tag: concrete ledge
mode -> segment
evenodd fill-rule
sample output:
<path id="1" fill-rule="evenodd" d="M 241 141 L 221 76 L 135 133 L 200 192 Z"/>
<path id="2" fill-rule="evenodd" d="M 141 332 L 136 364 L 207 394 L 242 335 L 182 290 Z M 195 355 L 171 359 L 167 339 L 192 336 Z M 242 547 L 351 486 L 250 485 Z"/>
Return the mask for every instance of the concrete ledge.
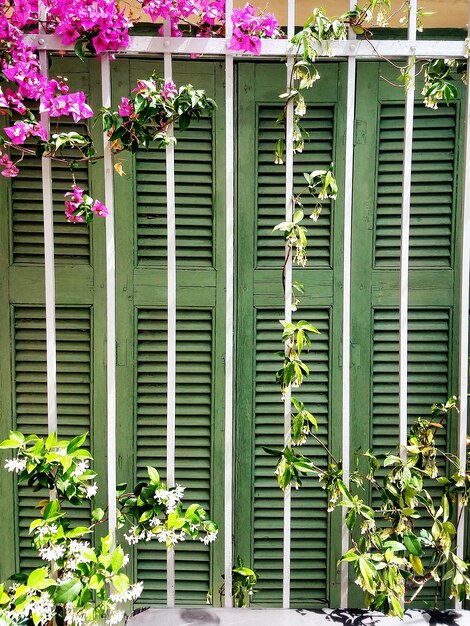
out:
<path id="1" fill-rule="evenodd" d="M 363 610 L 323 609 L 318 610 L 304 609 L 236 609 L 190 608 L 158 609 L 154 608 L 138 610 L 127 621 L 127 626 L 289 626 L 333 626 L 339 624 L 346 626 L 470 626 L 470 611 L 458 610 L 435 611 L 415 610 L 407 610 L 403 619 L 387 617 L 379 613 Z"/>

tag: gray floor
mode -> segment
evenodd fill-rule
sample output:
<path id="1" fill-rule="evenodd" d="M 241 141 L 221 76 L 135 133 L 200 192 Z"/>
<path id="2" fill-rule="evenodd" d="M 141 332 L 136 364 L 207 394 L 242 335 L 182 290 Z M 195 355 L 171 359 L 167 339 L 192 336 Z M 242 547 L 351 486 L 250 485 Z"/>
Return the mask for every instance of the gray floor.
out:
<path id="1" fill-rule="evenodd" d="M 404 619 L 389 618 L 377 613 L 365 611 L 351 611 L 327 609 L 323 610 L 293 609 L 228 609 L 198 608 L 194 609 L 176 608 L 174 609 L 144 609 L 131 616 L 128 621 L 128 626 L 210 626 L 214 625 L 227 626 L 332 626 L 338 624 L 348 626 L 470 626 L 470 611 L 456 610 L 442 611 L 406 611 Z"/>

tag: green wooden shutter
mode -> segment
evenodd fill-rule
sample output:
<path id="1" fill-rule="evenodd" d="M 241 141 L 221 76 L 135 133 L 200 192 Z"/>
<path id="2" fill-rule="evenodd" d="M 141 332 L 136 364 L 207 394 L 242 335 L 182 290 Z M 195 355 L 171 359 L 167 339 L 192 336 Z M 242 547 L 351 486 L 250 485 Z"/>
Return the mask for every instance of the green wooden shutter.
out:
<path id="1" fill-rule="evenodd" d="M 410 242 L 410 267 L 447 267 L 451 266 L 452 244 L 453 208 L 455 203 L 456 105 L 442 106 L 437 111 L 426 108 L 420 101 L 415 106 L 413 149 Z M 400 258 L 400 231 L 401 191 L 403 164 L 402 155 L 403 147 L 404 111 L 402 103 L 382 103 L 380 110 L 380 119 L 377 185 L 377 213 L 375 259 L 377 267 L 398 267 Z"/>
<path id="2" fill-rule="evenodd" d="M 58 429 L 59 437 L 70 439 L 79 434 L 91 431 L 91 316 L 89 307 L 58 307 L 57 312 L 57 373 Z M 14 311 L 14 367 L 16 418 L 16 427 L 24 433 L 47 437 L 46 343 L 45 326 L 45 312 L 43 308 L 31 306 L 15 306 Z M 42 564 L 32 547 L 29 526 L 38 513 L 34 506 L 41 497 L 47 498 L 47 491 L 34 493 L 26 486 L 20 485 L 18 491 L 19 562 L 22 570 L 27 571 Z M 88 513 L 86 508 L 69 507 L 70 517 L 74 524 L 87 525 Z"/>
<path id="3" fill-rule="evenodd" d="M 186 487 L 185 502 L 197 502 L 210 511 L 211 478 L 211 463 L 212 364 L 211 359 L 212 333 L 212 312 L 208 310 L 179 309 L 178 313 L 177 330 L 177 340 L 176 471 L 177 481 Z M 164 478 L 166 463 L 166 311 L 161 309 L 138 309 L 137 329 L 137 478 L 144 481 L 147 476 L 146 467 L 150 465 L 157 467 Z M 210 586 L 210 551 L 201 542 L 187 542 L 178 547 L 176 561 L 176 599 L 185 603 L 203 603 Z M 140 602 L 166 602 L 166 549 L 155 541 L 138 547 L 137 577 L 146 584 Z"/>
<path id="4" fill-rule="evenodd" d="M 284 90 L 283 75 L 272 66 L 257 64 L 239 67 L 238 222 L 238 358 L 236 410 L 238 435 L 235 552 L 259 572 L 258 592 L 251 600 L 256 606 L 280 606 L 282 602 L 283 546 L 283 495 L 274 476 L 275 460 L 264 452 L 262 446 L 283 448 L 283 404 L 274 377 L 279 361 L 275 353 L 282 349 L 280 321 L 283 317 L 282 268 L 284 260 L 283 236 L 272 232 L 273 227 L 285 218 L 285 166 L 274 165 L 274 145 L 283 132 L 274 124 L 283 106 L 278 97 Z M 311 354 L 307 358 L 313 372 L 299 392 L 293 392 L 304 400 L 318 419 L 320 436 L 337 450 L 339 430 L 333 426 L 338 415 L 337 394 L 339 356 L 339 342 L 331 339 L 341 326 L 341 312 L 332 308 L 339 282 L 335 271 L 342 272 L 341 251 L 342 218 L 336 207 L 326 204 L 317 223 L 311 222 L 309 230 L 309 260 L 306 270 L 294 271 L 294 278 L 305 284 L 305 292 L 296 319 L 307 319 L 321 330 L 321 335 L 314 338 Z M 302 489 L 292 495 L 291 606 L 325 606 L 335 601 L 337 576 L 335 562 L 338 527 L 333 527 L 326 511 L 326 495 L 316 477 L 309 476 Z M 337 154 L 341 155 L 343 134 L 338 107 L 343 75 L 338 65 L 324 66 L 322 72 L 323 88 L 311 91 L 307 115 L 301 122 L 310 134 L 303 153 L 296 156 L 294 181 L 296 192 L 305 187 L 304 172 L 328 168 Z M 304 450 L 322 465 L 327 461 L 320 446 L 309 446 Z M 306 197 L 306 216 L 314 207 Z M 341 181 L 342 160 L 335 171 Z M 250 139 L 253 127 L 257 129 L 256 142 Z M 338 257 L 333 261 L 332 251 L 337 245 Z"/>
<path id="5" fill-rule="evenodd" d="M 224 229 L 223 176 L 215 173 L 215 164 L 223 160 L 224 143 L 217 139 L 223 120 L 223 89 L 218 65 L 197 62 L 173 64 L 176 84 L 191 83 L 206 90 L 219 104 L 214 117 L 194 122 L 184 133 L 176 132 L 175 163 L 177 290 L 176 471 L 176 481 L 187 488 L 184 503 L 198 502 L 205 507 L 221 526 L 223 518 L 223 483 L 220 479 L 223 449 L 223 364 L 225 308 L 224 273 Z M 120 469 L 124 480 L 130 482 L 145 477 L 147 465 L 155 465 L 163 477 L 166 473 L 167 333 L 166 315 L 167 287 L 166 259 L 167 255 L 165 150 L 152 146 L 150 150 L 139 152 L 125 170 L 127 177 L 116 181 L 117 245 L 121 251 L 118 274 L 118 363 L 119 390 L 118 409 L 123 425 L 119 442 L 122 458 L 129 460 Z M 223 569 L 223 542 L 219 541 L 212 547 L 198 542 L 181 543 L 176 548 L 176 600 L 177 604 L 204 605 L 209 590 L 218 601 L 215 584 L 220 585 Z M 145 589 L 139 604 L 166 604 L 166 551 L 157 541 L 135 548 L 135 570 L 137 578 L 144 581 Z M 126 93 L 138 79 L 148 77 L 156 68 L 152 61 L 126 61 L 130 82 L 122 85 L 122 74 L 117 73 L 115 87 Z M 124 426 L 134 412 L 133 440 Z"/>
<path id="6" fill-rule="evenodd" d="M 190 263 L 195 266 L 211 267 L 213 259 L 213 184 L 212 171 L 213 149 L 213 136 L 212 119 L 203 119 L 190 127 L 183 133 L 176 132 L 177 144 L 175 148 L 175 186 L 176 190 L 177 260 L 180 264 Z M 138 257 L 139 265 L 166 265 L 166 178 L 165 151 L 155 146 L 148 151 L 139 151 L 136 156 L 137 207 L 138 216 L 137 235 Z"/>
<path id="7" fill-rule="evenodd" d="M 275 125 L 280 111 L 279 103 L 259 105 L 258 116 L 257 209 L 257 266 L 261 268 L 266 267 L 281 267 L 284 257 L 284 251 L 280 241 L 279 233 L 273 233 L 273 226 L 284 220 L 285 210 L 285 195 L 284 168 L 274 164 L 274 148 L 280 136 L 280 127 Z M 306 184 L 302 173 L 327 168 L 333 162 L 334 122 L 335 104 L 311 105 L 307 118 L 301 122 L 309 138 L 306 142 L 304 151 L 296 155 L 294 165 L 294 180 L 296 190 L 301 190 Z M 309 265 L 316 267 L 329 267 L 331 262 L 331 207 L 328 200 L 324 205 L 319 220 L 314 229 L 315 235 L 311 244 Z M 304 199 L 305 212 L 308 216 L 314 208 L 313 198 L 307 195 Z"/>
<path id="8" fill-rule="evenodd" d="M 401 203 L 403 168 L 404 95 L 380 77 L 393 78 L 390 68 L 384 64 L 359 64 L 358 93 L 369 94 L 358 101 L 356 115 L 363 132 L 356 146 L 355 161 L 355 187 L 354 206 L 352 273 L 353 287 L 352 318 L 352 339 L 357 359 L 351 372 L 352 388 L 351 406 L 353 423 L 351 434 L 353 450 L 370 446 L 379 457 L 396 450 L 399 437 L 399 331 Z M 408 417 L 410 425 L 419 416 L 428 417 L 431 404 L 446 401 L 448 395 L 457 391 L 458 279 L 453 269 L 459 265 L 457 250 L 459 188 L 460 120 L 459 104 L 430 111 L 418 99 L 415 105 L 412 170 L 408 330 Z M 451 421 L 439 435 L 442 446 L 453 450 L 455 422 Z M 361 594 L 351 585 L 352 604 L 359 606 L 362 600 Z M 420 596 L 419 602 L 433 601 L 435 589 L 431 588 Z M 445 590 L 440 589 L 439 600 L 445 604 Z"/>
<path id="9" fill-rule="evenodd" d="M 273 355 L 281 348 L 278 320 L 283 318 L 283 310 L 257 309 L 256 334 L 258 345 L 258 353 L 256 359 L 255 398 L 254 477 L 254 505 L 253 550 L 254 566 L 260 577 L 259 591 L 252 600 L 257 605 L 277 605 L 282 594 L 283 564 L 283 493 L 278 487 L 274 474 L 275 458 L 264 453 L 263 446 L 279 448 L 283 440 L 283 407 L 278 386 L 274 380 L 275 359 Z M 302 489 L 293 493 L 292 506 L 292 544 L 291 599 L 294 605 L 310 606 L 325 602 L 328 595 L 328 549 L 327 530 L 329 525 L 326 494 L 315 479 L 307 478 Z M 312 380 L 305 384 L 295 395 L 308 406 L 312 407 L 319 426 L 318 435 L 326 442 L 329 438 L 328 410 L 330 370 L 329 363 L 329 309 L 309 309 L 302 310 L 302 318 L 314 320 L 321 335 L 315 336 L 312 347 L 306 361 L 312 372 Z M 302 448 L 320 467 L 327 463 L 325 451 L 319 446 L 309 445 Z M 306 589 L 305 580 L 310 583 Z"/>

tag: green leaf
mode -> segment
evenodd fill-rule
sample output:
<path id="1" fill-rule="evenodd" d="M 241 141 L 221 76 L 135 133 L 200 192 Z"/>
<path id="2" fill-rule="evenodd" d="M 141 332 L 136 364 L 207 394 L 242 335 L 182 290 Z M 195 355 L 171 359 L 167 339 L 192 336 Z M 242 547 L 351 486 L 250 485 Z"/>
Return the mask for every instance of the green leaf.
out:
<path id="1" fill-rule="evenodd" d="M 403 542 L 405 546 L 409 553 L 415 556 L 421 556 L 422 552 L 422 547 L 420 542 L 417 536 L 410 532 L 407 532 L 403 537 Z"/>
<path id="2" fill-rule="evenodd" d="M 105 514 L 104 510 L 100 508 L 95 508 L 92 512 L 91 517 L 92 515 L 92 521 L 94 522 L 98 522 L 102 520 Z"/>
<path id="3" fill-rule="evenodd" d="M 76 451 L 76 450 L 82 446 L 86 439 L 88 435 L 88 433 L 84 433 L 83 435 L 79 436 L 77 436 L 73 439 L 71 441 L 67 447 L 67 453 L 69 454 Z"/>
<path id="4" fill-rule="evenodd" d="M 158 471 L 154 468 L 150 466 L 147 466 L 147 469 L 148 475 L 152 484 L 159 485 L 160 483 L 160 477 Z"/>
<path id="5" fill-rule="evenodd" d="M 114 587 L 119 594 L 122 594 L 126 592 L 129 586 L 129 579 L 126 574 L 121 573 L 117 574 L 110 579 Z"/>
<path id="6" fill-rule="evenodd" d="M 363 557 L 359 555 L 358 561 L 359 565 L 359 569 L 363 580 L 364 589 L 373 594 L 375 593 L 374 574 L 374 570 L 370 563 Z"/>
<path id="7" fill-rule="evenodd" d="M 154 514 L 153 508 L 148 510 L 147 510 L 142 513 L 138 521 L 138 523 L 142 523 L 152 518 Z"/>
<path id="8" fill-rule="evenodd" d="M 54 601 L 58 604 L 65 604 L 68 602 L 72 602 L 79 594 L 82 588 L 82 583 L 78 578 L 74 578 L 58 586 L 54 594 Z"/>
<path id="9" fill-rule="evenodd" d="M 122 547 L 121 546 L 117 546 L 113 553 L 112 558 L 111 564 L 113 572 L 118 573 L 122 566 L 123 566 L 125 555 Z"/>
<path id="10" fill-rule="evenodd" d="M 73 538 L 80 537 L 91 532 L 90 528 L 86 527 L 77 527 L 67 532 L 66 536 L 69 538 Z"/>
<path id="11" fill-rule="evenodd" d="M 83 62 L 85 62 L 85 49 L 84 44 L 82 40 L 78 40 L 75 44 L 74 47 L 74 51 L 77 57 Z"/>
<path id="12" fill-rule="evenodd" d="M 46 579 L 48 572 L 48 567 L 43 567 L 38 569 L 33 570 L 29 576 L 27 582 L 27 586 L 34 588 L 39 584 Z"/>
<path id="13" fill-rule="evenodd" d="M 111 548 L 113 541 L 112 535 L 108 534 L 107 536 L 101 538 L 102 552 L 104 555 L 108 554 Z"/>
<path id="14" fill-rule="evenodd" d="M 410 552 L 409 559 L 415 572 L 420 576 L 422 576 L 424 572 L 424 570 L 422 562 L 420 558 L 411 553 Z"/>

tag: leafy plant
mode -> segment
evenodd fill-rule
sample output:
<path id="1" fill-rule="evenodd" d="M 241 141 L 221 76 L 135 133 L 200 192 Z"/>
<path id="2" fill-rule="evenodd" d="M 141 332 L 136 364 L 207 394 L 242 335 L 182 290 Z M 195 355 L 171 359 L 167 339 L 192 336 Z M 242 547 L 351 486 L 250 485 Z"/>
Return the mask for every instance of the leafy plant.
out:
<path id="1" fill-rule="evenodd" d="M 251 596 L 256 592 L 255 586 L 258 580 L 258 575 L 255 570 L 246 567 L 242 558 L 238 555 L 236 564 L 232 570 L 232 597 L 234 606 L 240 608 L 245 608 L 249 606 Z M 219 591 L 219 595 L 222 597 L 225 593 L 225 587 L 223 584 Z"/>
<path id="2" fill-rule="evenodd" d="M 124 617 L 123 604 L 141 595 L 143 584 L 139 582 L 132 585 L 125 571 L 129 557 L 109 533 L 93 545 L 92 541 L 95 528 L 106 521 L 106 512 L 98 507 L 91 510 L 91 524 L 87 526 L 72 526 L 65 503 L 75 506 L 89 505 L 97 493 L 96 474 L 91 468 L 92 456 L 84 446 L 87 435 L 78 436 L 70 441 L 60 440 L 53 433 L 45 440 L 35 435 L 24 436 L 21 432 L 11 431 L 8 439 L 0 443 L 0 448 L 16 450 L 16 455 L 5 462 L 5 468 L 18 475 L 18 482 L 24 482 L 35 491 L 48 490 L 49 495 L 38 502 L 41 515 L 30 524 L 33 544 L 45 565 L 28 573 L 20 572 L 10 577 L 11 583 L 0 585 L 0 626 L 11 626 L 15 624 L 42 626 L 52 623 L 80 626 L 86 622 L 96 623 L 103 618 L 109 626 L 121 622 Z M 132 493 L 119 495 L 120 513 L 119 520 L 122 525 L 129 519 L 138 520 L 125 536 L 130 544 L 154 539 L 165 543 L 168 549 L 187 538 L 199 539 L 206 544 L 214 540 L 217 534 L 217 525 L 206 517 L 205 511 L 197 504 L 190 505 L 184 512 L 181 502 L 184 490 L 179 484 L 173 489 L 166 489 L 155 469 L 148 467 L 149 483 L 140 483 Z"/>

